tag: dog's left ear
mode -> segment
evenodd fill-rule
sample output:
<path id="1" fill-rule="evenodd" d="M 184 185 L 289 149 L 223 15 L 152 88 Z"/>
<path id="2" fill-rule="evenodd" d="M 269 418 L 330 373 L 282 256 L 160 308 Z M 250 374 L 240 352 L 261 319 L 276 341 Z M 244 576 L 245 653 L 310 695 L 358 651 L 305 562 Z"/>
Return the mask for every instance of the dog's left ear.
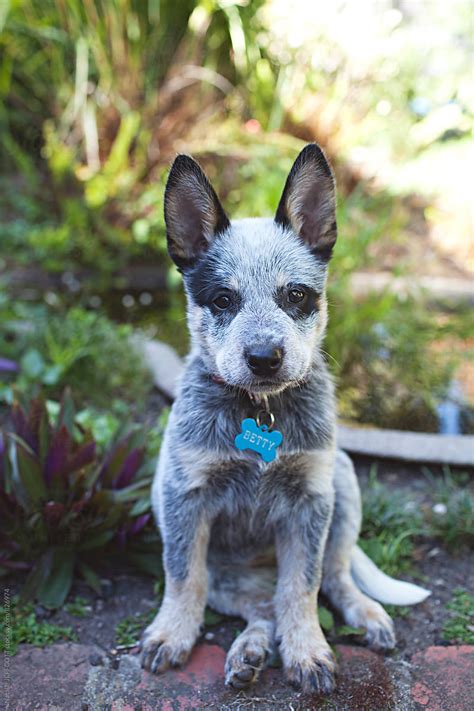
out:
<path id="1" fill-rule="evenodd" d="M 197 162 L 187 155 L 178 155 L 172 165 L 165 190 L 164 209 L 169 254 L 180 270 L 184 271 L 189 267 L 205 252 L 216 235 L 225 231 L 231 225 L 209 180 Z"/>
<path id="2" fill-rule="evenodd" d="M 321 148 L 316 144 L 309 144 L 299 154 L 288 176 L 275 218 L 276 223 L 288 228 L 292 228 L 320 259 L 328 261 L 337 238 L 335 180 L 329 164 Z"/>

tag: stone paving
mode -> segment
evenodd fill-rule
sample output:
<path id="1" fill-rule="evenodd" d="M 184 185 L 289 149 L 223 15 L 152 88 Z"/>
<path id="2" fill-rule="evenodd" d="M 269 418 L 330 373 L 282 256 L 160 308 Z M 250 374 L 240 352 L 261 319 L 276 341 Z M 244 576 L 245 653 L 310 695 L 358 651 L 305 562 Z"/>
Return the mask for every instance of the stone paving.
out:
<path id="1" fill-rule="evenodd" d="M 157 677 L 141 670 L 135 653 L 115 658 L 108 656 L 97 647 L 65 642 L 43 649 L 24 647 L 11 659 L 9 667 L 3 665 L 2 691 L 5 711 L 28 711 L 32 709 L 55 711 L 183 711 L 188 709 L 259 710 L 287 709 L 293 711 L 324 709 L 339 711 L 472 711 L 474 707 L 474 646 L 432 646 L 418 652 L 408 661 L 385 658 L 360 646 L 338 645 L 339 669 L 337 691 L 328 698 L 304 696 L 285 684 L 281 669 L 269 667 L 250 691 L 237 693 L 224 687 L 223 674 L 225 651 L 215 644 L 201 644 L 197 646 L 187 666 L 181 670 L 174 670 Z"/>

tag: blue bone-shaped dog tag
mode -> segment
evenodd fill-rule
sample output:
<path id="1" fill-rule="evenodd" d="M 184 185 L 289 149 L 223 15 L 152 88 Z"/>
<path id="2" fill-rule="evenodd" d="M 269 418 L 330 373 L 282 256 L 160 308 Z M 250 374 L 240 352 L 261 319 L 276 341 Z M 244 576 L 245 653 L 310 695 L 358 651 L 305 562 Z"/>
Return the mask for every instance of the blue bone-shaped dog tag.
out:
<path id="1" fill-rule="evenodd" d="M 278 431 L 269 431 L 267 425 L 258 426 L 255 420 L 251 418 L 246 418 L 241 422 L 242 432 L 235 437 L 235 446 L 240 450 L 250 449 L 260 454 L 263 460 L 268 463 L 274 460 L 276 456 L 276 449 L 281 443 L 283 439 L 282 433 Z"/>

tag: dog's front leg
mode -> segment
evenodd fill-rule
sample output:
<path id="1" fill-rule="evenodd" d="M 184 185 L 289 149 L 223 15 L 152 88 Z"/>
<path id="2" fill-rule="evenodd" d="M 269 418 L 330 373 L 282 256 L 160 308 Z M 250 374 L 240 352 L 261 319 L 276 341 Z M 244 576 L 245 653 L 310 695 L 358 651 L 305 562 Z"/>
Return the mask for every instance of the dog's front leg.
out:
<path id="1" fill-rule="evenodd" d="M 276 531 L 276 547 L 279 571 L 275 600 L 275 610 L 277 622 L 277 633 L 283 665 L 289 682 L 306 692 L 329 693 L 333 690 L 335 665 L 333 655 L 321 629 L 317 614 L 317 599 L 321 581 L 323 556 L 332 514 L 334 499 L 333 489 L 329 486 L 327 491 L 320 493 L 304 492 L 288 506 L 288 515 L 279 522 Z"/>
<path id="2" fill-rule="evenodd" d="M 166 488 L 163 493 L 164 503 L 160 524 L 163 543 L 163 557 L 165 572 L 165 592 L 161 607 L 156 617 L 145 631 L 142 642 L 142 666 L 156 674 L 170 667 L 180 666 L 185 663 L 193 647 L 202 625 L 207 597 L 208 577 L 206 562 L 210 530 L 210 521 L 206 516 L 198 492 L 180 495 L 176 490 Z"/>

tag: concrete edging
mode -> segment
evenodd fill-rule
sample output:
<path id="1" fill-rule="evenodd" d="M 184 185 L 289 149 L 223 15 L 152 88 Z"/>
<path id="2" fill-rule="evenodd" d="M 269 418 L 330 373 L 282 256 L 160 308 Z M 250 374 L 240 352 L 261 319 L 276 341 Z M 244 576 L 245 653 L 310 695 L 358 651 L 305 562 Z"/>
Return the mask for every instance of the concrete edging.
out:
<path id="1" fill-rule="evenodd" d="M 474 436 L 461 435 L 457 436 L 394 430 L 387 430 L 338 425 L 338 446 L 350 452 L 367 456 L 402 460 L 407 461 L 460 466 L 474 467 Z"/>

